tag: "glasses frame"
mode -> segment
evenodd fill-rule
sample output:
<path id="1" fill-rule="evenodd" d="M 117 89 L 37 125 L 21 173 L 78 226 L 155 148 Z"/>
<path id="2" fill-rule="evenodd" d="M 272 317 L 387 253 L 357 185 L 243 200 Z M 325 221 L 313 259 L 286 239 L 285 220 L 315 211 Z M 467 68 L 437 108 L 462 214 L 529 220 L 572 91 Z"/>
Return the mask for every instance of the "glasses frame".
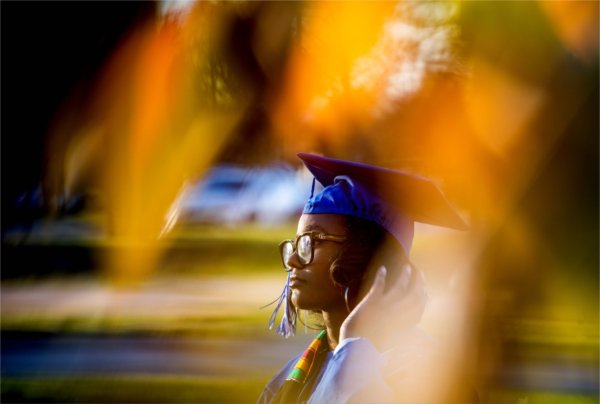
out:
<path id="1" fill-rule="evenodd" d="M 297 253 L 297 247 L 299 239 L 304 236 L 309 235 L 311 242 L 311 246 L 310 257 L 306 263 L 303 263 L 301 258 L 298 255 L 300 263 L 304 266 L 309 265 L 313 261 L 314 255 L 314 241 L 331 241 L 340 243 L 345 241 L 347 238 L 346 236 L 323 233 L 315 231 L 309 231 L 300 234 L 296 236 L 295 240 L 289 239 L 283 240 L 279 245 L 279 250 L 285 272 L 291 272 L 293 268 L 288 268 L 287 264 L 285 260 L 283 248 L 287 243 L 291 243 L 293 249 L 292 254 Z"/>

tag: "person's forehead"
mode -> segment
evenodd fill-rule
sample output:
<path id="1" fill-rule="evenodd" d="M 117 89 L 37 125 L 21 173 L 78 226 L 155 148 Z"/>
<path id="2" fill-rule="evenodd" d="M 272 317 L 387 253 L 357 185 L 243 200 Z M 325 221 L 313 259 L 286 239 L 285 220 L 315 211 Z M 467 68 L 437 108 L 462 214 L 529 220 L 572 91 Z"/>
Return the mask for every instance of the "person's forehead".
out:
<path id="1" fill-rule="evenodd" d="M 344 215 L 332 214 L 302 214 L 299 220 L 298 225 L 297 234 L 299 234 L 310 231 L 314 231 L 332 234 L 342 235 L 346 233 L 347 225 L 346 217 Z"/>

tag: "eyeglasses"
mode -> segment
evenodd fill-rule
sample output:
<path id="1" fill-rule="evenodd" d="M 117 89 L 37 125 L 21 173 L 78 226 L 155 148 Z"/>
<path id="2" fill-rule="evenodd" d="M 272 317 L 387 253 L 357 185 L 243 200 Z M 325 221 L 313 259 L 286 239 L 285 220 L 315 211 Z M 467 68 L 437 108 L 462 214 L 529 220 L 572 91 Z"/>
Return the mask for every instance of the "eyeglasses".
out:
<path id="1" fill-rule="evenodd" d="M 279 245 L 280 252 L 285 270 L 288 272 L 293 269 L 287 263 L 290 257 L 296 252 L 300 263 L 304 266 L 309 264 L 312 262 L 314 255 L 314 243 L 320 241 L 325 241 L 342 242 L 346 240 L 345 236 L 325 234 L 326 233 L 310 232 L 306 232 L 297 236 L 295 240 L 284 240 Z"/>

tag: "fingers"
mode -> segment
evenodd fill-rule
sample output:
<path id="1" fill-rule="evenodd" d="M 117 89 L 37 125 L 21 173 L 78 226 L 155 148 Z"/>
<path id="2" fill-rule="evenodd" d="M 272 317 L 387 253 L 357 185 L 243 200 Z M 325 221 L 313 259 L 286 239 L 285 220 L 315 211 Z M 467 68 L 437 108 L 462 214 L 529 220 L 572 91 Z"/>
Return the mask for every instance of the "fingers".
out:
<path id="1" fill-rule="evenodd" d="M 401 273 L 394 283 L 390 285 L 387 291 L 386 295 L 393 299 L 397 299 L 406 294 L 410 287 L 412 283 L 412 279 L 415 272 L 409 264 L 405 264 L 400 269 Z"/>
<path id="2" fill-rule="evenodd" d="M 419 302 L 422 304 L 428 299 L 425 291 L 423 274 L 419 271 L 412 268 L 410 264 L 406 264 L 402 269 L 402 273 L 397 281 L 388 291 L 385 296 L 386 302 L 389 304 L 393 304 L 410 305 Z"/>
<path id="3" fill-rule="evenodd" d="M 384 266 L 380 266 L 377 271 L 372 285 L 369 291 L 366 296 L 367 297 L 375 296 L 379 296 L 383 294 L 384 289 L 385 285 L 385 280 L 387 272 L 386 268 Z"/>
<path id="4" fill-rule="evenodd" d="M 398 286 L 402 291 L 406 291 L 408 288 L 412 273 L 412 267 L 407 264 L 403 266 L 401 275 L 398 283 L 399 285 Z"/>

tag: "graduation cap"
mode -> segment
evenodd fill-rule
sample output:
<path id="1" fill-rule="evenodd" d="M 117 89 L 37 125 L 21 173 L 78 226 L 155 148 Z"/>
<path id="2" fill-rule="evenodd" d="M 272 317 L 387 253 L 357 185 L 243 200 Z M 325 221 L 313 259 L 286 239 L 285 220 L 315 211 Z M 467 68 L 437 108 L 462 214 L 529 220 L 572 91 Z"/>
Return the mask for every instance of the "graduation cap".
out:
<path id="1" fill-rule="evenodd" d="M 297 155 L 313 175 L 325 188 L 315 196 L 314 189 L 304 207 L 303 213 L 313 214 L 326 213 L 349 215 L 372 221 L 380 225 L 396 238 L 408 255 L 411 249 L 414 230 L 414 221 L 461 230 L 469 228 L 432 181 L 426 178 L 405 172 L 360 163 L 341 160 L 303 153 Z"/>

